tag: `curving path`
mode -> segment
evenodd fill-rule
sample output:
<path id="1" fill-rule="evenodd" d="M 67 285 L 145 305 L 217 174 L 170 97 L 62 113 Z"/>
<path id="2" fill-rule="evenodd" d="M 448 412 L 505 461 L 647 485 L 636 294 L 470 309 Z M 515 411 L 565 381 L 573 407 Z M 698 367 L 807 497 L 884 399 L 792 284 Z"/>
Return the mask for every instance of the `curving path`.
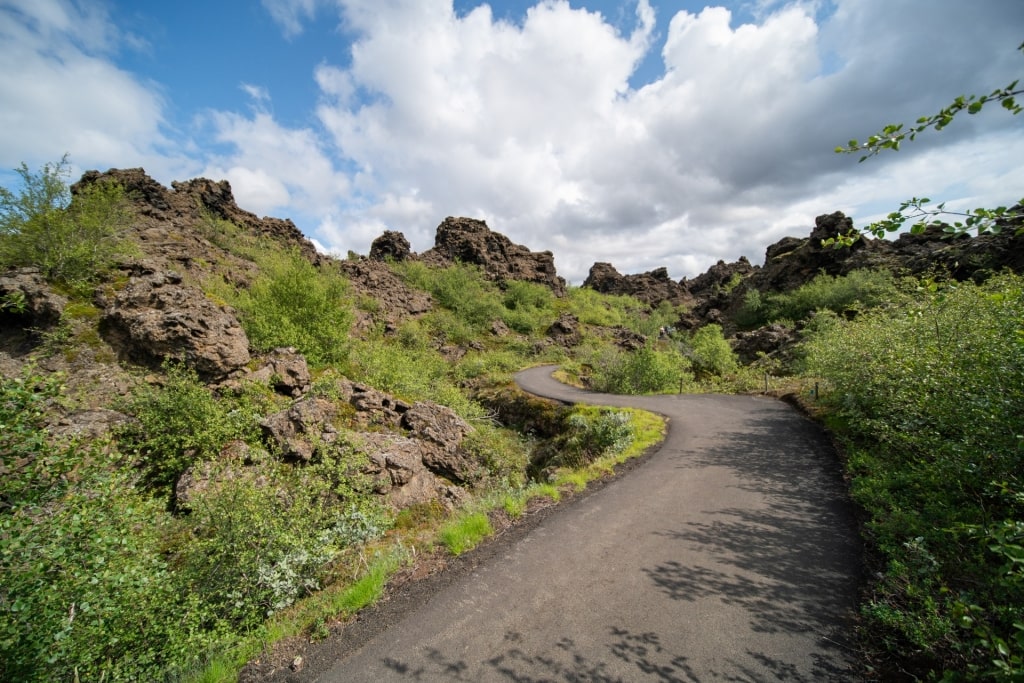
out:
<path id="1" fill-rule="evenodd" d="M 646 408 L 670 418 L 668 438 L 646 462 L 619 479 L 546 517 L 535 529 L 506 545 L 394 621 L 311 679 L 325 683 L 395 681 L 632 682 L 763 681 L 853 681 L 854 656 L 847 645 L 859 573 L 860 548 L 834 454 L 822 430 L 781 401 L 760 397 L 696 395 L 631 397 L 586 393 L 553 381 L 548 367 L 520 372 L 516 381 L 529 392 L 563 401 Z"/>

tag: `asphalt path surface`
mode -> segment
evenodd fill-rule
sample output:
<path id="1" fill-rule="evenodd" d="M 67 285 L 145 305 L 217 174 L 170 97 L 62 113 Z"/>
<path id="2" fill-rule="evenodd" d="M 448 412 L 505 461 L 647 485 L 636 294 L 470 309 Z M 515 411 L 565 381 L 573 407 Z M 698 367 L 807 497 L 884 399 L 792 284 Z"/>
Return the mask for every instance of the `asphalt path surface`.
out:
<path id="1" fill-rule="evenodd" d="M 647 460 L 624 475 L 548 515 L 529 532 L 494 546 L 484 558 L 386 621 L 374 633 L 304 679 L 321 683 L 436 681 L 588 682 L 809 681 L 857 681 L 855 658 L 849 642 L 862 554 L 832 446 L 819 427 L 783 402 L 763 397 L 706 395 L 631 397 L 582 392 L 552 380 L 549 367 L 520 372 L 516 380 L 525 391 L 562 401 L 645 408 L 670 418 L 667 439 Z"/>

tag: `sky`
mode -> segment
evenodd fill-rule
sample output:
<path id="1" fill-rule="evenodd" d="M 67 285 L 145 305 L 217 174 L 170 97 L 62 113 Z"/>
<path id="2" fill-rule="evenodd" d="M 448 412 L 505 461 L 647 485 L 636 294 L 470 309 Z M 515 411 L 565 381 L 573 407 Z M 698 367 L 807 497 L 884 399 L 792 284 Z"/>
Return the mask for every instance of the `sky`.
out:
<path id="1" fill-rule="evenodd" d="M 912 197 L 929 197 L 952 208 L 1010 205 L 1024 196 L 1024 116 L 1011 116 L 996 105 L 863 163 L 832 150 L 852 138 L 863 139 L 887 125 L 935 113 L 958 95 L 990 92 L 1024 76 L 1024 2 L 1013 0 L 549 0 L 534 2 L 459 0 L 0 0 L 0 184 L 15 189 L 19 164 L 35 168 L 68 154 L 76 177 L 84 170 L 141 167 L 162 184 L 198 177 L 229 180 L 238 205 L 253 213 L 291 219 L 323 252 L 365 254 L 384 230 L 402 231 L 417 253 L 432 248 L 437 226 L 448 216 L 470 216 L 534 251 L 551 250 L 559 274 L 580 285 L 594 262 L 610 262 L 624 275 L 666 267 L 673 279 L 697 276 L 719 260 L 763 262 L 765 248 L 785 236 L 807 236 L 817 215 L 841 210 L 863 227 Z"/>

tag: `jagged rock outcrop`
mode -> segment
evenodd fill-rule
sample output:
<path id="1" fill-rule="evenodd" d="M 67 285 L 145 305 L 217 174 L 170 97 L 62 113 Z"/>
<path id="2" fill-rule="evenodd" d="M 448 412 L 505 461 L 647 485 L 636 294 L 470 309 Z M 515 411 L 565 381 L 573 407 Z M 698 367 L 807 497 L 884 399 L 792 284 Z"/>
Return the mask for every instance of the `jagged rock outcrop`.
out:
<path id="1" fill-rule="evenodd" d="M 201 178 L 172 183 L 170 190 L 146 174 L 143 168 L 126 169 L 111 169 L 105 172 L 87 171 L 71 189 L 74 194 L 90 184 L 106 181 L 118 182 L 132 199 L 137 218 L 134 229 L 148 259 L 164 260 L 166 265 L 188 270 L 197 259 L 208 257 L 209 245 L 201 227 L 218 219 L 229 221 L 248 233 L 272 239 L 286 247 L 295 248 L 313 263 L 319 263 L 324 258 L 291 220 L 268 217 L 261 218 L 237 206 L 229 183 L 225 180 L 217 181 Z M 241 259 L 232 259 L 231 268 L 239 277 L 252 265 Z"/>
<path id="2" fill-rule="evenodd" d="M 411 245 L 401 232 L 393 231 L 386 231 L 372 242 L 369 257 L 374 260 L 387 260 L 402 261 L 407 259 L 412 255 L 411 250 Z"/>
<path id="3" fill-rule="evenodd" d="M 371 387 L 342 378 L 336 381 L 332 397 L 306 396 L 296 401 L 287 409 L 269 416 L 260 423 L 265 442 L 285 459 L 307 463 L 317 456 L 319 449 L 329 450 L 343 442 L 360 450 L 368 459 L 367 474 L 373 477 L 377 491 L 387 497 L 396 508 L 435 499 L 451 502 L 460 497 L 454 486 L 472 484 L 484 477 L 484 469 L 465 447 L 464 440 L 474 429 L 449 408 L 429 402 L 406 403 Z M 362 430 L 339 429 L 336 425 L 342 417 L 362 426 Z"/>
<path id="4" fill-rule="evenodd" d="M 303 398 L 295 402 L 288 409 L 268 416 L 260 424 L 266 442 L 285 459 L 301 462 L 310 462 L 318 449 L 328 448 L 337 441 L 339 432 L 334 423 L 340 412 L 338 404 L 330 399 L 313 396 Z"/>
<path id="5" fill-rule="evenodd" d="M 359 317 L 356 323 L 356 330 L 366 330 L 371 328 L 374 323 L 383 323 L 386 331 L 390 332 L 397 328 L 401 322 L 428 312 L 433 308 L 433 300 L 429 294 L 421 290 L 410 287 L 381 260 L 361 258 L 339 262 L 341 269 L 359 295 L 376 301 L 373 310 L 357 310 Z"/>
<path id="6" fill-rule="evenodd" d="M 791 349 L 801 340 L 798 331 L 791 327 L 775 323 L 773 323 L 754 330 L 737 332 L 731 345 L 742 363 L 750 363 L 762 356 L 778 355 Z"/>
<path id="7" fill-rule="evenodd" d="M 408 431 L 412 437 L 424 443 L 422 454 L 423 463 L 432 471 L 443 476 L 456 483 L 469 484 L 481 478 L 483 469 L 474 461 L 472 456 L 463 446 L 464 439 L 473 431 L 472 427 L 448 407 L 428 402 L 415 403 L 404 415 L 401 424 Z"/>
<path id="8" fill-rule="evenodd" d="M 413 505 L 437 500 L 450 507 L 464 496 L 457 487 L 444 481 L 426 467 L 422 458 L 422 444 L 414 438 L 384 433 L 364 433 L 359 436 L 358 445 L 370 460 L 365 472 L 374 479 L 376 492 L 387 497 L 389 503 L 396 509 L 402 509 Z"/>
<path id="9" fill-rule="evenodd" d="M 101 319 L 101 330 L 107 340 L 122 356 L 144 364 L 157 365 L 168 359 L 183 361 L 205 379 L 222 379 L 249 363 L 248 339 L 231 308 L 214 303 L 198 289 L 184 284 L 182 276 L 170 271 L 144 270 L 138 275 L 132 276 L 128 284 L 107 303 Z"/>
<path id="10" fill-rule="evenodd" d="M 624 327 L 615 327 L 613 330 L 613 342 L 620 348 L 626 351 L 635 351 L 644 347 L 647 342 L 647 337 Z"/>
<path id="11" fill-rule="evenodd" d="M 730 289 L 739 280 L 745 278 L 757 270 L 745 256 L 741 256 L 737 261 L 730 263 L 720 260 L 704 273 L 694 278 L 685 281 L 691 294 L 696 298 L 704 300 L 716 297 Z"/>
<path id="12" fill-rule="evenodd" d="M 38 269 L 24 268 L 0 274 L 0 301 L 9 302 L 9 307 L 0 310 L 6 316 L 19 318 L 22 323 L 19 327 L 42 329 L 52 327 L 59 322 L 64 309 L 67 304 L 67 298 L 59 294 L 47 283 Z"/>
<path id="13" fill-rule="evenodd" d="M 484 221 L 468 218 L 447 217 L 437 228 L 434 247 L 422 255 L 423 261 L 437 265 L 446 265 L 455 262 L 479 265 L 487 276 L 494 281 L 523 280 L 547 285 L 557 296 L 564 296 L 566 284 L 564 279 L 558 276 L 555 268 L 553 255 L 549 251 L 533 252 L 524 246 L 514 244 L 504 235 L 490 230 Z"/>
<path id="14" fill-rule="evenodd" d="M 622 275 L 609 263 L 597 262 L 591 268 L 583 286 L 605 294 L 620 295 L 630 295 L 650 305 L 655 306 L 666 301 L 675 306 L 690 304 L 693 298 L 685 282 L 676 282 L 671 279 L 666 268 L 662 267 L 642 274 Z"/>

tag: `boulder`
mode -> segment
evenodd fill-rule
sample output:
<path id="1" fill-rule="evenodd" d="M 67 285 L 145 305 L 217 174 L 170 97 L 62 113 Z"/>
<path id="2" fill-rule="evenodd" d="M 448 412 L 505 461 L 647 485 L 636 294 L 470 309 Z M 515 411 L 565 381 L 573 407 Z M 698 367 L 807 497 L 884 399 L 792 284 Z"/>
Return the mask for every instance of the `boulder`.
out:
<path id="1" fill-rule="evenodd" d="M 800 336 L 795 329 L 776 323 L 774 323 L 752 331 L 735 333 L 733 349 L 743 363 L 750 363 L 762 355 L 775 355 L 789 350 L 799 342 Z"/>
<path id="2" fill-rule="evenodd" d="M 367 454 L 370 462 L 365 472 L 374 478 L 377 492 L 386 496 L 390 505 L 398 510 L 416 504 L 439 500 L 443 502 L 452 498 L 452 486 L 444 482 L 426 467 L 422 459 L 422 443 L 413 438 L 384 433 L 365 433 L 358 436 L 360 449 Z"/>
<path id="3" fill-rule="evenodd" d="M 413 405 L 403 416 L 402 427 L 409 431 L 411 436 L 423 443 L 422 454 L 422 462 L 430 469 L 454 482 L 464 484 L 479 480 L 483 475 L 482 469 L 474 460 L 471 454 L 462 447 L 463 440 L 474 429 L 453 411 L 445 406 L 427 402 L 421 402 Z"/>
<path id="4" fill-rule="evenodd" d="M 647 338 L 643 335 L 621 326 L 613 328 L 613 342 L 620 348 L 626 351 L 636 351 L 646 346 Z"/>
<path id="5" fill-rule="evenodd" d="M 296 398 L 301 397 L 310 387 L 311 377 L 306 358 L 293 347 L 277 348 L 260 359 L 258 368 L 245 376 L 243 380 L 265 383 L 271 386 L 277 393 Z"/>
<path id="6" fill-rule="evenodd" d="M 64 309 L 68 302 L 67 298 L 55 292 L 46 281 L 39 270 L 34 268 L 23 268 L 0 274 L 0 302 L 9 302 L 7 307 L 0 311 L 9 316 L 17 316 L 24 324 L 20 327 L 43 329 L 53 327 L 59 323 Z"/>
<path id="7" fill-rule="evenodd" d="M 559 317 L 547 330 L 547 334 L 555 343 L 565 347 L 573 347 L 579 345 L 582 339 L 582 334 L 579 328 L 580 322 L 576 316 L 570 313 L 562 313 Z"/>
<path id="8" fill-rule="evenodd" d="M 333 423 L 340 411 L 336 403 L 328 399 L 317 397 L 307 397 L 297 401 L 288 409 L 268 416 L 260 424 L 266 442 L 280 453 L 283 458 L 296 461 L 307 462 L 311 460 L 319 447 L 328 446 L 336 442 L 338 438 L 338 431 Z"/>
<path id="9" fill-rule="evenodd" d="M 360 311 L 366 318 L 365 328 L 372 327 L 374 322 L 383 323 L 386 330 L 392 332 L 404 321 L 421 315 L 430 311 L 433 307 L 433 300 L 429 294 L 421 290 L 410 287 L 382 260 L 362 258 L 340 262 L 340 268 L 358 294 L 372 302 L 371 307 L 362 306 Z"/>
<path id="10" fill-rule="evenodd" d="M 167 359 L 183 361 L 205 379 L 221 379 L 249 363 L 248 339 L 231 308 L 215 304 L 198 289 L 184 284 L 180 275 L 170 271 L 160 271 L 132 277 L 126 287 L 116 294 L 103 313 L 101 327 L 108 342 L 124 356 L 143 363 L 158 364 Z"/>
<path id="11" fill-rule="evenodd" d="M 401 232 L 393 231 L 386 231 L 372 242 L 369 257 L 373 260 L 385 261 L 386 260 L 403 261 L 410 257 L 411 253 L 410 243 Z"/>

